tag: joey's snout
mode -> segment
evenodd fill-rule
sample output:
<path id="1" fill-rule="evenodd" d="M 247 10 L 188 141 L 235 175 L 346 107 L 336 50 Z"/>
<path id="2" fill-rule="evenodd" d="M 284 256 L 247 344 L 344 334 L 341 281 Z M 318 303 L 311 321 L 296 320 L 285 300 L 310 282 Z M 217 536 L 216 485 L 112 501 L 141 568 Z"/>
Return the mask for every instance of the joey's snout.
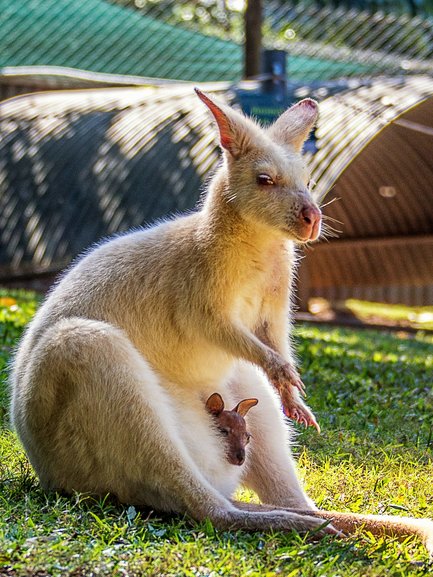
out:
<path id="1" fill-rule="evenodd" d="M 313 204 L 309 203 L 303 205 L 298 215 L 298 232 L 301 240 L 305 242 L 308 241 L 314 241 L 319 237 L 320 233 L 322 216 L 319 208 Z"/>
<path id="2" fill-rule="evenodd" d="M 243 464 L 245 460 L 245 449 L 241 448 L 239 448 L 239 449 L 229 454 L 229 462 L 234 465 L 238 465 L 239 466 Z"/>

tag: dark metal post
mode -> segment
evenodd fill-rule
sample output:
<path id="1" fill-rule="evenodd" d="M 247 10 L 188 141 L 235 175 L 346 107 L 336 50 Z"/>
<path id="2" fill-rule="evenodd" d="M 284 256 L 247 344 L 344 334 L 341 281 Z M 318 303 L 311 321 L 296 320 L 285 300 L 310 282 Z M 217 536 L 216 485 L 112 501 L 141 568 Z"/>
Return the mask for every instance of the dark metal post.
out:
<path id="1" fill-rule="evenodd" d="M 261 66 L 262 27 L 263 16 L 262 11 L 262 0 L 247 0 L 244 16 L 245 34 L 245 67 L 244 72 L 245 78 L 250 78 L 259 75 Z"/>
<path id="2" fill-rule="evenodd" d="M 281 50 L 264 50 L 262 54 L 262 62 L 261 73 L 265 76 L 261 83 L 264 93 L 270 93 L 276 101 L 283 102 L 287 99 L 287 55 L 285 51 Z"/>

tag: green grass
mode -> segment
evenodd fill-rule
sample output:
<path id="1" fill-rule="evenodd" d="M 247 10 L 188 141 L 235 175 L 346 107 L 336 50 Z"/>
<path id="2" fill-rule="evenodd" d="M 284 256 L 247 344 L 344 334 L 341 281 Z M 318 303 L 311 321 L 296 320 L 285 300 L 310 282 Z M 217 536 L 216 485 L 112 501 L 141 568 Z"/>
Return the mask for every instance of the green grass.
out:
<path id="1" fill-rule="evenodd" d="M 245 534 L 241 532 L 217 532 L 209 523 L 195 524 L 185 519 L 135 511 L 133 507 L 121 506 L 107 499 L 96 500 L 78 495 L 71 498 L 43 493 L 14 434 L 7 427 L 7 395 L 5 383 L 0 389 L 0 575 L 110 576 L 220 576 L 351 577 L 433 575 L 433 569 L 422 546 L 412 540 L 401 543 L 364 534 L 355 539 L 341 540 L 329 537 L 314 543 L 295 534 Z M 368 331 L 357 331 L 299 326 L 296 331 L 298 350 L 309 395 L 309 402 L 319 418 L 323 432 L 319 437 L 313 430 L 300 432 L 297 447 L 300 469 L 309 493 L 322 508 L 433 517 L 433 395 L 431 387 L 433 368 L 433 337 L 421 334 L 411 337 Z M 0 367 L 5 382 L 5 370 L 12 348 L 38 304 L 34 294 L 16 292 L 0 294 Z"/>

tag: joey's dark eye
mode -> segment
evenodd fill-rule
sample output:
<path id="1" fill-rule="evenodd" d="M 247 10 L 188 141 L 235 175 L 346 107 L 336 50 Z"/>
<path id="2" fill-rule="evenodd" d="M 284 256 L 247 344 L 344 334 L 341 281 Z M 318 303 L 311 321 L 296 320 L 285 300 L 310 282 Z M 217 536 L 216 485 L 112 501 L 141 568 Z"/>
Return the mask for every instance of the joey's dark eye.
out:
<path id="1" fill-rule="evenodd" d="M 221 427 L 219 427 L 219 430 L 223 435 L 228 436 L 229 432 L 229 430 L 225 428 Z"/>
<path id="2" fill-rule="evenodd" d="M 256 180 L 256 181 L 258 185 L 271 186 L 275 184 L 273 179 L 267 174 L 263 173 L 257 175 Z"/>

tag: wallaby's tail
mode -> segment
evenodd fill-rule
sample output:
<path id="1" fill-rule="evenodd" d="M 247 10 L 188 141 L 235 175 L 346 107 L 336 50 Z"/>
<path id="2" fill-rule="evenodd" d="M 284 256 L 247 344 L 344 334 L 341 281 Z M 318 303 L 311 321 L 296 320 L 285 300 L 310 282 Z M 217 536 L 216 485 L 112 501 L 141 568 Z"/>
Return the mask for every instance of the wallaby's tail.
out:
<path id="1" fill-rule="evenodd" d="M 420 538 L 429 552 L 430 556 L 433 556 L 433 520 L 427 519 L 421 519 L 388 515 L 364 515 L 360 514 L 318 510 L 313 516 L 331 520 L 334 527 L 346 534 L 351 534 L 360 528 L 368 531 L 374 535 L 387 535 L 403 539 L 414 535 Z M 300 514 L 312 515 L 311 511 L 296 511 Z"/>
<path id="2" fill-rule="evenodd" d="M 329 520 L 335 528 L 347 535 L 355 533 L 359 529 L 365 530 L 377 536 L 386 535 L 398 538 L 402 540 L 411 536 L 417 536 L 423 543 L 432 558 L 433 558 L 433 520 L 385 515 L 360 514 L 318 510 L 314 511 L 304 510 L 300 511 L 296 510 L 298 514 L 318 517 Z"/>

